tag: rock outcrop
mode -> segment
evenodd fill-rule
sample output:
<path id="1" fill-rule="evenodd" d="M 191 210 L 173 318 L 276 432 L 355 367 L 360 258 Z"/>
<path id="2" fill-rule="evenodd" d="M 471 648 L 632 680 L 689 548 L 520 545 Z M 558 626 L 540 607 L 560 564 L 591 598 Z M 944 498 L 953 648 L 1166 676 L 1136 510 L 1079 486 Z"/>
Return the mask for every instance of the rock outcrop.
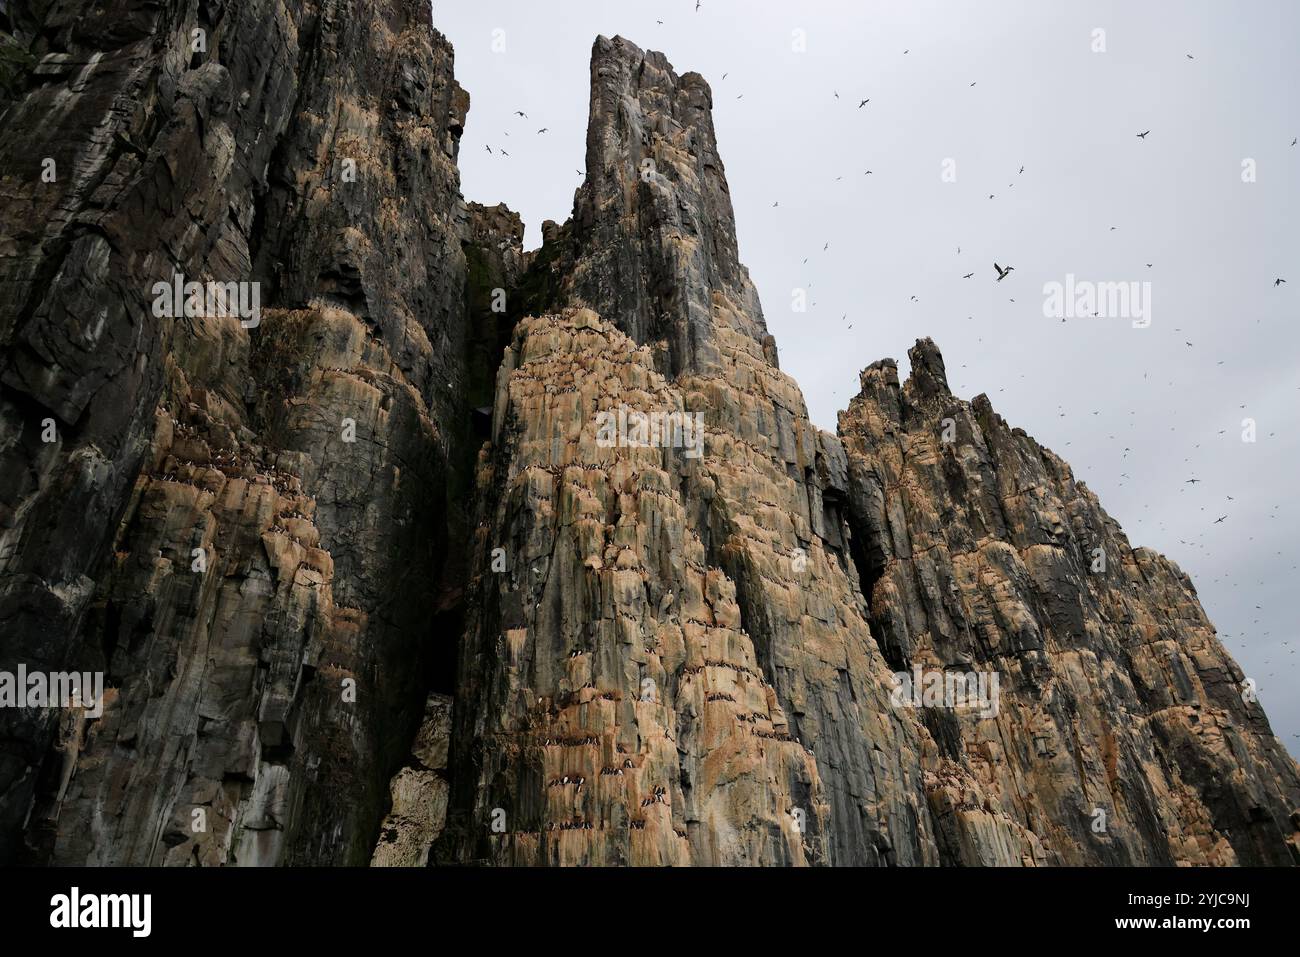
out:
<path id="1" fill-rule="evenodd" d="M 619 38 L 594 44 L 586 177 L 565 225 L 545 224 L 542 248 L 526 254 L 518 215 L 461 200 L 455 159 L 470 100 L 452 76 L 452 52 L 419 0 L 202 3 L 119 1 L 89 11 L 64 2 L 14 13 L 0 85 L 0 669 L 103 671 L 103 710 L 0 708 L 0 860 L 64 864 L 820 864 L 1295 863 L 1300 780 L 1177 567 L 1129 544 L 1063 462 L 999 420 L 981 397 L 968 405 L 949 394 L 937 349 L 920 342 L 904 387 L 890 361 L 870 366 L 836 436 L 812 427 L 799 387 L 782 371 L 739 249 L 705 81 Z M 896 672 L 998 677 L 982 708 L 902 701 Z M 215 300 L 188 310 L 165 293 L 177 279 L 223 284 Z"/>
<path id="2" fill-rule="evenodd" d="M 944 857 L 963 864 L 1293 864 L 1298 847 L 1294 812 L 1300 802 L 1295 764 L 1273 734 L 1241 671 L 1219 642 L 1186 574 L 1150 549 L 1136 548 L 1060 458 L 999 418 L 983 395 L 968 403 L 950 394 L 940 353 L 931 341 L 922 339 L 910 353 L 912 375 L 901 388 L 893 360 L 876 363 L 861 374 L 862 391 L 839 420 L 848 455 L 855 551 L 870 598 L 873 633 L 897 670 L 992 671 L 999 675 L 999 709 L 995 717 L 970 709 L 921 709 L 940 755 L 926 766 L 926 789 Z"/>
<path id="3" fill-rule="evenodd" d="M 637 342 L 652 345 L 658 363 L 669 376 L 718 365 L 717 330 L 720 323 L 761 343 L 775 366 L 773 340 L 767 335 L 756 291 L 739 260 L 731 202 L 712 124 L 712 94 L 704 78 L 692 72 L 678 77 L 662 53 L 646 53 L 625 40 L 598 38 L 593 47 L 585 181 L 576 194 L 572 218 L 560 228 L 547 222 L 538 266 L 525 282 L 523 310 L 534 315 L 565 301 L 581 301 Z"/>
<path id="4" fill-rule="evenodd" d="M 443 558 L 457 527 L 446 472 L 470 433 L 464 385 L 467 214 L 459 197 L 455 154 L 469 100 L 452 78 L 452 51 L 416 0 L 366 4 L 248 2 L 223 5 L 121 1 L 90 11 L 53 3 L 31 49 L 35 65 L 3 119 L 0 248 L 0 457 L 0 603 L 6 664 L 104 671 L 111 691 L 100 719 L 58 729 L 50 712 L 5 709 L 0 715 L 0 851 L 56 863 L 368 862 L 388 797 L 387 778 L 402 762 L 423 709 Z M 257 284 L 258 315 L 157 315 L 154 283 L 184 280 Z"/>
<path id="5" fill-rule="evenodd" d="M 373 867 L 419 867 L 428 864 L 430 851 L 445 825 L 449 795 L 447 775 L 452 698 L 446 695 L 431 694 L 408 761 L 393 778 L 391 784 L 391 808 L 384 820 L 371 862 Z"/>
<path id="6" fill-rule="evenodd" d="M 1240 701 L 1240 673 L 1221 648 L 1183 575 L 1158 556 L 1131 550 L 1088 492 L 1026 437 L 1004 465 L 964 418 L 943 458 L 897 424 L 900 399 L 877 382 L 892 365 L 872 366 L 837 438 L 811 427 L 798 387 L 779 370 L 753 288 L 738 260 L 731 208 L 709 117 L 710 89 L 699 75 L 676 76 L 662 56 L 602 37 L 593 48 L 587 174 L 566 225 L 550 225 L 520 284 L 524 315 L 498 378 L 492 438 L 481 459 L 479 533 L 452 744 L 460 758 L 443 860 L 503 863 L 829 863 L 834 864 L 1287 863 L 1295 852 L 1296 769 L 1254 706 Z M 935 443 L 960 404 L 949 395 L 936 349 L 918 348 L 905 421 Z M 911 707 L 895 693 L 898 673 L 1000 677 L 985 707 Z M 702 417 L 704 454 L 691 457 L 688 442 L 602 442 L 602 422 L 620 413 Z M 1112 551 L 1110 579 L 1083 577 L 1097 546 Z M 909 472 L 934 463 L 921 492 Z"/>

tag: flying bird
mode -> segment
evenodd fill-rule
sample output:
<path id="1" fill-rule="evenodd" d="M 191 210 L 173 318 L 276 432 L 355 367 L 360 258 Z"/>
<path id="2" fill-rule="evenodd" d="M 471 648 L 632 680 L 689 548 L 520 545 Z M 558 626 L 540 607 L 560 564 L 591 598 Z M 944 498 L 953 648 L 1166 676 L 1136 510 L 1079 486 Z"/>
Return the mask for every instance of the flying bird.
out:
<path id="1" fill-rule="evenodd" d="M 548 128 L 541 128 L 537 131 L 539 135 L 540 134 L 546 133 L 548 130 Z"/>
<path id="2" fill-rule="evenodd" d="M 1138 136 L 1136 137 L 1145 139 L 1145 137 L 1149 134 L 1150 130 L 1148 130 L 1142 133 L 1136 135 Z"/>
<path id="3" fill-rule="evenodd" d="M 487 152 L 491 153 L 493 152 L 490 147 L 489 145 L 485 144 L 485 148 Z"/>
<path id="4" fill-rule="evenodd" d="M 1287 280 L 1280 278 L 1275 278 L 1275 287 L 1280 286 L 1280 284 L 1286 283 Z"/>
<path id="5" fill-rule="evenodd" d="M 998 276 L 996 281 L 1002 281 L 1010 272 L 1014 270 L 1013 266 L 1006 267 L 1005 269 L 995 262 L 994 265 L 997 272 Z"/>
<path id="6" fill-rule="evenodd" d="M 527 118 L 527 114 L 525 112 L 521 111 L 515 111 L 516 115 L 521 116 L 519 117 Z"/>
<path id="7" fill-rule="evenodd" d="M 871 101 L 867 98 L 860 101 L 858 108 L 861 109 L 865 105 Z"/>
<path id="8" fill-rule="evenodd" d="M 1216 519 L 1214 523 L 1217 524 L 1224 522 L 1227 516 L 1226 515 Z"/>
<path id="9" fill-rule="evenodd" d="M 965 274 L 962 278 L 964 279 L 968 279 L 972 277 L 973 277 L 974 273 L 967 273 L 969 274 Z"/>

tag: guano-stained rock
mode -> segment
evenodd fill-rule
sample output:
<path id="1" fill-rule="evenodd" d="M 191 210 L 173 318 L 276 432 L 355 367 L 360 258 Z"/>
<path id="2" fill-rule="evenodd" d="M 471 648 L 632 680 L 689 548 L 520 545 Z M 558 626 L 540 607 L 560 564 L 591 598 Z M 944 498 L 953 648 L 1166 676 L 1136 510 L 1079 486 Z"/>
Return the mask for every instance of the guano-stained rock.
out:
<path id="1" fill-rule="evenodd" d="M 0 862 L 154 865 L 299 864 L 814 865 L 1295 864 L 1300 857 L 1300 778 L 1177 566 L 1128 540 L 1063 461 L 996 416 L 983 396 L 967 403 L 950 395 L 938 349 L 922 339 L 903 386 L 891 360 L 869 366 L 835 436 L 813 427 L 797 384 L 783 372 L 740 252 L 705 80 L 619 37 L 594 42 L 586 175 L 566 224 L 545 223 L 541 249 L 525 253 L 519 216 L 461 198 L 456 157 L 470 102 L 421 0 L 189 3 L 116 0 L 106 5 L 20 5 L 0 95 L 0 669 L 103 671 L 103 711 L 0 708 Z M 258 315 L 159 315 L 154 288 L 175 279 L 258 284 Z M 898 673 L 992 678 L 993 701 L 914 707 L 899 697 Z"/>
<path id="2" fill-rule="evenodd" d="M 913 375 L 901 388 L 893 360 L 876 363 L 861 373 L 862 390 L 839 419 L 850 470 L 850 519 L 871 604 L 873 628 L 892 664 L 902 670 L 994 670 L 1000 677 L 1000 707 L 994 718 L 972 710 L 923 709 L 940 758 L 926 765 L 926 789 L 944 858 L 963 864 L 1295 864 L 1300 776 L 1257 704 L 1243 698 L 1244 677 L 1218 640 L 1187 577 L 1172 562 L 1147 549 L 1135 549 L 1065 462 L 998 417 L 982 394 L 969 403 L 952 396 L 935 343 L 921 339 L 909 353 Z"/>
<path id="3" fill-rule="evenodd" d="M 469 100 L 452 79 L 451 50 L 415 0 L 360 4 L 247 2 L 219 5 L 120 1 L 90 13 L 53 3 L 35 43 L 36 71 L 4 115 L 0 140 L 0 423 L 0 601 L 7 663 L 104 671 L 111 692 L 103 717 L 56 728 L 52 713 L 0 712 L 0 857 L 73 864 L 362 863 L 369 860 L 395 771 L 421 715 L 442 557 L 458 526 L 445 502 L 447 462 L 458 459 L 469 425 L 463 390 L 466 276 L 455 153 Z M 179 275 L 189 280 L 260 284 L 260 322 L 216 315 L 157 316 L 152 287 Z M 55 181 L 41 184 L 41 156 L 55 159 Z M 58 441 L 40 442 L 43 424 L 56 426 Z"/>

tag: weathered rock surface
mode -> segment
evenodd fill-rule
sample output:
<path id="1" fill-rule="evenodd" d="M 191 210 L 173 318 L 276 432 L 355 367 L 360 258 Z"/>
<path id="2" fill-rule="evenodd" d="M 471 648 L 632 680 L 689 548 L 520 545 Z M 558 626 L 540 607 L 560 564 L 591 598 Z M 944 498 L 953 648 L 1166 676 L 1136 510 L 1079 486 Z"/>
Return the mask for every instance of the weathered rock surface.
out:
<path id="1" fill-rule="evenodd" d="M 798 387 L 778 369 L 752 284 L 737 259 L 732 210 L 713 140 L 708 86 L 698 75 L 675 76 L 663 56 L 600 37 L 593 48 L 587 180 L 578 192 L 573 220 L 548 234 L 522 282 L 526 313 L 564 312 L 520 325 L 502 368 L 492 438 L 481 477 L 480 581 L 462 653 L 459 719 L 453 741 L 476 778 L 457 778 L 453 811 L 473 807 L 451 858 L 570 863 L 937 863 L 921 786 L 923 738 L 913 718 L 887 708 L 885 663 L 870 633 L 846 544 L 844 455 L 836 438 L 812 428 Z M 706 432 L 702 459 L 679 449 L 601 448 L 596 415 L 625 406 L 644 413 L 699 412 Z M 518 822 L 498 836 L 487 822 L 498 807 Z M 511 572 L 487 572 L 492 548 L 504 548 Z M 609 328 L 611 322 L 642 345 L 628 358 L 632 344 Z M 648 679 L 656 700 L 641 700 Z M 720 779 L 709 767 L 726 761 Z"/>
<path id="2" fill-rule="evenodd" d="M 430 850 L 445 825 L 449 793 L 447 767 L 453 698 L 433 693 L 428 699 L 424 718 L 417 733 L 409 761 L 391 781 L 391 808 L 383 823 L 371 862 L 372 866 L 397 867 L 421 867 L 428 863 Z"/>
<path id="3" fill-rule="evenodd" d="M 507 209 L 462 201 L 455 162 L 469 101 L 452 76 L 452 53 L 420 1 L 198 4 L 115 0 L 107 6 L 18 4 L 0 90 L 0 668 L 105 671 L 104 714 L 0 708 L 0 861 L 150 864 L 817 864 L 1292 863 L 1297 846 L 1298 775 L 1214 634 L 1185 576 L 1157 554 L 1134 549 L 1064 464 L 991 413 L 949 395 L 937 349 L 920 343 L 905 387 L 889 362 L 870 367 L 836 437 L 812 427 L 798 386 L 782 371 L 738 249 L 706 82 L 619 38 L 595 41 L 586 177 L 565 225 L 546 224 L 542 249 L 524 253 L 522 222 Z M 913 668 L 998 674 L 999 713 L 898 706 L 892 673 Z M 259 319 L 155 314 L 153 285 L 174 277 L 260 285 Z M 602 413 L 674 417 L 680 435 L 612 437 Z"/>
<path id="4" fill-rule="evenodd" d="M 596 412 L 633 400 L 641 407 L 683 410 L 682 397 L 654 370 L 649 348 L 637 346 L 587 309 L 522 321 L 502 370 L 495 443 L 479 474 L 486 507 L 479 543 L 482 574 L 470 596 L 471 624 L 464 649 L 455 745 L 462 753 L 455 784 L 473 816 L 462 824 L 460 854 L 499 863 L 609 864 L 800 863 L 822 859 L 825 806 L 814 760 L 797 739 L 760 667 L 752 638 L 743 631 L 735 583 L 710 560 L 683 490 L 695 470 L 681 449 L 604 447 L 597 436 Z M 795 807 L 809 815 L 806 836 L 791 826 Z"/>
<path id="5" fill-rule="evenodd" d="M 1065 462 L 995 414 L 984 395 L 966 403 L 950 394 L 939 350 L 927 339 L 910 351 L 912 375 L 901 388 L 893 360 L 876 363 L 861 374 L 862 391 L 839 420 L 848 457 L 851 525 L 870 599 L 873 631 L 898 670 L 995 671 L 1000 679 L 1000 705 L 996 717 L 971 709 L 922 709 L 940 757 L 926 765 L 926 789 L 944 857 L 965 864 L 1295 864 L 1300 777 L 1207 619 L 1190 582 L 1176 565 L 1148 549 L 1135 549 Z"/>
<path id="6" fill-rule="evenodd" d="M 1254 706 L 1240 702 L 1236 668 L 1223 652 L 1182 574 L 1155 554 L 1134 552 L 1064 465 L 999 424 L 1000 445 L 964 434 L 943 457 L 905 429 L 922 429 L 936 443 L 951 405 L 937 350 L 915 353 L 916 383 L 888 407 L 881 364 L 864 375 L 864 394 L 840 423 L 843 442 L 810 426 L 798 387 L 779 371 L 751 283 L 738 263 L 731 210 L 709 119 L 710 90 L 698 75 L 676 76 L 662 56 L 602 37 L 593 49 L 587 174 L 568 224 L 549 227 L 521 282 L 525 315 L 501 369 L 491 442 L 481 460 L 479 543 L 458 687 L 457 776 L 443 859 L 520 863 L 813 863 L 970 864 L 1290 862 L 1295 840 L 1296 770 Z M 893 671 L 998 673 L 1003 710 L 984 717 L 958 707 L 905 708 L 893 699 Z M 624 407 L 646 413 L 701 412 L 707 447 L 698 460 L 678 448 L 607 447 L 597 417 Z M 1079 577 L 1089 535 L 1113 553 L 1110 580 Z M 803 762 L 773 742 L 799 744 Z"/>
<path id="7" fill-rule="evenodd" d="M 525 281 L 523 309 L 534 315 L 563 302 L 581 303 L 609 320 L 636 342 L 653 346 L 657 362 L 669 376 L 717 364 L 716 331 L 723 315 L 736 331 L 761 341 L 775 366 L 775 350 L 763 322 L 757 294 L 738 255 L 733 211 L 712 123 L 712 94 L 704 78 L 692 72 L 678 77 L 662 53 L 644 52 L 624 39 L 599 37 L 593 47 L 585 181 L 576 193 L 573 217 L 561 227 L 546 223 L 538 265 Z"/>
<path id="8" fill-rule="evenodd" d="M 18 856 L 17 830 L 31 811 L 21 849 L 28 859 L 67 863 L 368 862 L 389 789 L 421 714 L 440 566 L 457 524 L 445 505 L 447 465 L 469 431 L 464 397 L 466 212 L 459 198 L 455 153 L 469 100 L 452 78 L 450 46 L 429 27 L 427 5 L 411 2 L 194 5 L 121 1 L 88 13 L 63 3 L 49 6 L 23 93 L 5 110 L 0 148 L 0 423 L 0 606 L 7 663 L 104 670 L 112 693 L 103 718 L 71 729 L 55 727 L 50 712 L 0 713 L 0 854 Z M 260 325 L 225 316 L 158 317 L 151 308 L 153 284 L 177 274 L 196 281 L 260 282 Z M 56 161 L 54 182 L 41 182 L 43 156 Z M 57 427 L 57 442 L 39 440 L 45 419 Z"/>

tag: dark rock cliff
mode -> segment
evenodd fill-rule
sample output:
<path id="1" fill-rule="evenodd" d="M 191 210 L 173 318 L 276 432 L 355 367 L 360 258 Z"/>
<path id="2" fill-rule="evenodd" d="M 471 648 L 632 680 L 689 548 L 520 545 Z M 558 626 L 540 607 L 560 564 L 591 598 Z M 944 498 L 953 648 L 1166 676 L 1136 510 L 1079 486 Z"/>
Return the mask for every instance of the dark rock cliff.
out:
<path id="1" fill-rule="evenodd" d="M 153 864 L 410 863 L 699 864 L 1294 863 L 1300 779 L 1176 566 L 1128 542 L 1063 462 L 999 420 L 981 397 L 969 405 L 949 394 L 937 349 L 920 342 L 902 388 L 890 361 L 870 367 L 836 437 L 812 427 L 798 386 L 781 371 L 737 243 L 706 82 L 619 38 L 595 42 L 586 176 L 568 223 L 546 225 L 542 249 L 524 254 L 518 216 L 461 200 L 455 156 L 469 105 L 424 2 L 114 2 L 91 9 L 60 1 L 10 5 L 0 93 L 0 669 L 103 671 L 103 713 L 0 707 L 0 862 Z M 894 671 L 996 672 L 1001 692 L 997 714 L 897 705 Z M 184 280 L 258 284 L 257 315 L 158 315 L 154 285 Z M 610 442 L 600 423 L 628 412 L 675 416 L 674 441 Z"/>
<path id="2" fill-rule="evenodd" d="M 30 45 L 36 64 L 3 116 L 3 224 L 0 228 L 0 418 L 3 422 L 0 585 L 5 663 L 104 670 L 110 690 L 102 718 L 55 727 L 54 713 L 4 710 L 0 777 L 6 857 L 25 818 L 25 850 L 40 860 L 73 863 L 359 862 L 368 860 L 393 770 L 400 764 L 423 709 L 443 555 L 464 524 L 447 501 L 448 468 L 467 439 L 465 220 L 454 159 L 469 100 L 452 79 L 452 49 L 430 27 L 425 3 L 174 3 L 50 4 Z M 261 320 L 154 315 L 151 287 L 178 274 L 189 280 L 259 282 Z M 54 159 L 54 181 L 41 182 L 43 157 Z M 41 442 L 44 420 L 53 419 L 58 440 Z"/>

